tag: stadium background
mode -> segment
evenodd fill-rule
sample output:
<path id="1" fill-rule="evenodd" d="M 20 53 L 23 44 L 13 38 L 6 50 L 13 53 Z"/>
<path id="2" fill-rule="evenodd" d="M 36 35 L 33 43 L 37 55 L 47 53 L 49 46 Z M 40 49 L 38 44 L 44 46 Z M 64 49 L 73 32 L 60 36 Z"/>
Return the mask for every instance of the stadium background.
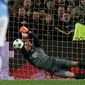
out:
<path id="1" fill-rule="evenodd" d="M 10 49 L 11 50 L 13 50 L 12 44 L 15 39 L 18 38 L 18 34 L 19 28 L 23 25 L 24 25 L 37 34 L 41 42 L 42 47 L 49 56 L 53 56 L 55 57 L 68 59 L 73 60 L 84 60 L 85 53 L 84 55 L 85 50 L 84 48 L 85 46 L 84 41 L 72 41 L 75 27 L 75 23 L 77 23 L 77 22 L 85 24 L 85 13 L 81 6 L 80 7 L 80 3 L 83 3 L 84 7 L 85 5 L 85 1 L 79 0 L 19 0 L 9 0 L 8 6 L 9 8 L 9 23 L 7 33 L 7 41 L 9 41 Z M 32 66 L 25 60 L 24 59 L 22 55 L 20 54 L 19 50 L 16 50 L 14 56 L 14 58 L 10 58 L 9 61 L 9 69 L 10 75 L 14 76 L 17 80 L 18 77 L 20 79 L 29 78 L 34 74 L 41 71 L 37 69 Z M 71 70 L 75 72 L 80 72 L 82 73 L 79 69 L 75 68 L 77 69 L 72 68 Z M 78 12 L 75 11 L 77 7 L 81 8 L 81 10 L 79 9 L 77 10 Z M 49 75 L 51 74 L 47 73 L 45 74 Z M 84 3 L 82 2 L 84 1 Z M 82 14 L 81 12 L 82 10 Z"/>

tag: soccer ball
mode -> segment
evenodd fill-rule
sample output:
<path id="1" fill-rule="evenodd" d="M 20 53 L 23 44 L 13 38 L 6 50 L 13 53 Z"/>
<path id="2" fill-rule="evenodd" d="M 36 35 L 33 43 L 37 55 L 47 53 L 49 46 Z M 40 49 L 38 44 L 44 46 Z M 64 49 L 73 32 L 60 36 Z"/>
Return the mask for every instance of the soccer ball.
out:
<path id="1" fill-rule="evenodd" d="M 23 47 L 24 43 L 21 39 L 17 39 L 15 40 L 14 40 L 13 44 L 13 48 L 16 49 L 21 49 Z"/>

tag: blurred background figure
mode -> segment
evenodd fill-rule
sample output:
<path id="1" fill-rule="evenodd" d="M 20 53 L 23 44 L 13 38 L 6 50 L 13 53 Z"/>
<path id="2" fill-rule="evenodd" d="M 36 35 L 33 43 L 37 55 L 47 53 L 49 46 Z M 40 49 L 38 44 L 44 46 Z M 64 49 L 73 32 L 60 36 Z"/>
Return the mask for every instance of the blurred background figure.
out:
<path id="1" fill-rule="evenodd" d="M 32 4 L 31 0 L 24 0 L 24 7 L 28 10 L 31 8 Z"/>
<path id="2" fill-rule="evenodd" d="M 43 35 L 43 39 L 46 40 L 53 40 L 54 35 L 52 35 L 54 31 L 54 29 L 53 31 L 55 24 L 54 26 L 54 22 L 53 19 L 54 21 L 52 14 L 47 14 L 45 15 L 44 24 L 43 22 L 44 28 L 42 30 L 43 32 L 41 34 Z M 44 33 L 44 36 L 43 34 Z"/>
<path id="3" fill-rule="evenodd" d="M 4 71 L 7 71 L 2 69 L 7 69 L 4 67 L 8 65 L 6 61 L 9 61 L 4 59 L 7 59 L 4 57 L 8 57 L 3 55 L 5 54 L 1 51 L 4 51 L 3 49 L 4 49 L 6 37 L 6 33 L 8 24 L 8 18 L 9 20 L 8 15 L 8 7 L 7 3 L 8 5 L 8 0 L 0 0 L 0 77 L 4 75 L 1 74 L 4 74 L 6 76 L 4 73 Z M 6 52 L 6 49 L 5 51 Z M 6 62 L 6 63 L 5 64 L 5 62 Z"/>
<path id="4" fill-rule="evenodd" d="M 60 21 L 57 22 L 56 27 L 58 28 L 56 28 L 58 32 L 57 31 L 58 35 L 58 39 L 60 40 L 67 41 L 67 40 L 72 41 L 72 34 L 74 27 L 74 23 L 71 17 L 71 16 L 68 11 L 65 11 L 62 16 Z M 62 36 L 63 36 L 63 37 L 62 38 Z"/>
<path id="5" fill-rule="evenodd" d="M 75 18 L 76 18 L 76 22 L 78 22 L 84 24 L 85 24 L 85 0 L 80 0 L 79 5 L 74 8 L 71 14 L 72 17 Z"/>
<path id="6" fill-rule="evenodd" d="M 57 14 L 56 14 L 55 18 L 55 23 L 58 23 L 56 21 L 60 21 L 65 10 L 65 7 L 62 5 L 61 4 L 58 8 Z"/>
<path id="7" fill-rule="evenodd" d="M 9 1 L 8 4 L 9 16 L 13 15 L 14 11 L 14 1 Z"/>
<path id="8" fill-rule="evenodd" d="M 71 14 L 74 7 L 71 5 L 70 4 L 67 8 L 67 11 Z"/>
<path id="9" fill-rule="evenodd" d="M 7 3 L 8 5 L 8 0 L 0 0 L 0 47 L 3 47 L 4 45 L 5 37 L 8 23 L 8 10 Z"/>

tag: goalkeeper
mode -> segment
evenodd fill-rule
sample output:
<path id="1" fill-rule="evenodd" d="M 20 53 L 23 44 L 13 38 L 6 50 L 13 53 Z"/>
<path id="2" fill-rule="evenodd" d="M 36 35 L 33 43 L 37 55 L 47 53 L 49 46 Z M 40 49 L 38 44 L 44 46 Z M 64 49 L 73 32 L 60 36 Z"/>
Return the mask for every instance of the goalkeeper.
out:
<path id="1" fill-rule="evenodd" d="M 25 41 L 24 45 L 21 49 L 21 51 L 25 59 L 29 60 L 27 61 L 29 62 L 36 67 L 40 69 L 48 72 L 52 74 L 53 75 L 59 76 L 64 78 L 68 78 L 69 77 L 70 78 L 81 79 L 85 78 L 85 74 L 76 74 L 72 72 L 70 72 L 70 68 L 73 67 L 79 66 L 80 67 L 85 68 L 85 62 L 78 61 L 77 63 L 77 61 L 73 61 L 62 59 L 57 59 L 53 57 L 51 57 L 45 54 L 45 53 L 41 47 L 39 41 L 38 37 L 33 32 L 29 31 L 29 28 L 28 31 L 28 37 L 29 35 L 32 39 L 33 37 L 33 44 L 28 40 Z"/>

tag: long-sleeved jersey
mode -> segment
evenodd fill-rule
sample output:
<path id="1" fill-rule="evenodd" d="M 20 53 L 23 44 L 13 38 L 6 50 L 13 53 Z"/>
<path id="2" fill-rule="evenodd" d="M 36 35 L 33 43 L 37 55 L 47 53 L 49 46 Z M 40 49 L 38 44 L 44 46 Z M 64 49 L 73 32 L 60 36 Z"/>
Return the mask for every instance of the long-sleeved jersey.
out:
<path id="1" fill-rule="evenodd" d="M 61 59 L 57 59 L 53 57 L 51 57 L 45 54 L 45 53 L 41 47 L 37 36 L 35 36 L 37 35 L 31 32 L 29 35 L 33 38 L 33 48 L 32 46 L 33 52 L 31 51 L 27 52 L 29 51 L 26 51 L 26 49 L 24 47 L 21 49 L 22 53 L 24 56 L 24 58 L 28 60 L 28 62 L 29 62 L 36 67 L 42 70 L 50 72 L 51 74 L 58 75 L 64 77 L 65 77 L 65 74 L 66 70 L 70 70 L 71 66 L 71 61 L 69 60 Z"/>
<path id="2" fill-rule="evenodd" d="M 56 60 L 54 58 L 47 55 L 45 53 L 41 47 L 37 36 L 35 35 L 37 34 L 32 33 L 28 34 L 33 38 L 33 48 L 32 48 L 34 52 L 32 53 L 30 50 L 28 53 L 24 47 L 21 49 L 22 53 L 24 56 L 24 58 L 28 60 L 31 64 L 40 69 L 51 72 L 55 69 L 52 68 L 54 67 L 53 62 Z"/>

